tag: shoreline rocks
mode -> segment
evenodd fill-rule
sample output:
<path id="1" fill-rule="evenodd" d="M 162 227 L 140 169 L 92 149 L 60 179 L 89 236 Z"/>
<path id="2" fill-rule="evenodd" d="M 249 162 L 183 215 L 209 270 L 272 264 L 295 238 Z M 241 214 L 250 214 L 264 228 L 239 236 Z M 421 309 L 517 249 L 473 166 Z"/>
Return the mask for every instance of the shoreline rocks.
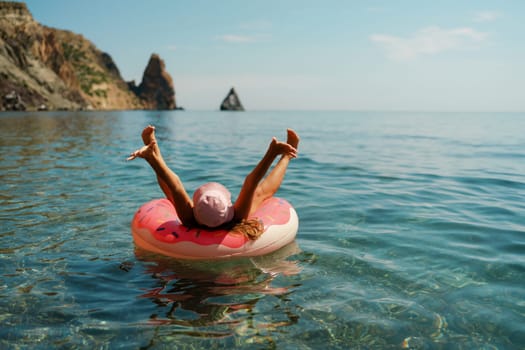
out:
<path id="1" fill-rule="evenodd" d="M 25 111 L 26 107 L 22 100 L 21 96 L 15 91 L 14 90 L 9 93 L 3 96 L 3 102 L 2 104 L 3 110 L 8 111 Z"/>

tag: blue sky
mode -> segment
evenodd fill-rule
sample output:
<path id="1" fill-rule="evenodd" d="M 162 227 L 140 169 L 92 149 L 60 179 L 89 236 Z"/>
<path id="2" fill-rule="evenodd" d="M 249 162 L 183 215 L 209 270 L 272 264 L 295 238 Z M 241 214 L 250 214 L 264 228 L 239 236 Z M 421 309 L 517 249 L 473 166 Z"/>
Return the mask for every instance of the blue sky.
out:
<path id="1" fill-rule="evenodd" d="M 102 50 L 110 54 L 119 68 L 124 79 L 140 81 L 151 53 L 159 53 L 175 83 L 177 104 L 193 110 L 216 110 L 231 86 L 235 87 L 247 110 L 374 110 L 463 111 L 525 111 L 525 2 L 520 0 L 390 1 L 346 1 L 268 0 L 264 1 L 164 0 L 141 1 L 137 0 L 28 0 L 27 4 L 35 19 L 45 25 L 82 34 Z"/>

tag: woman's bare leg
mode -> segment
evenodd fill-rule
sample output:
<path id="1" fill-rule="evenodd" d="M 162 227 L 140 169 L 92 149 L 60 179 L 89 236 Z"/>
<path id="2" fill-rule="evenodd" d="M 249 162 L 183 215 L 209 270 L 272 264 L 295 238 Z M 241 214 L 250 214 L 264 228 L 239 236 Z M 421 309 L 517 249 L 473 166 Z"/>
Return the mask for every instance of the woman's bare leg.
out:
<path id="1" fill-rule="evenodd" d="M 289 163 L 292 158 L 289 154 L 284 154 L 275 166 L 270 172 L 267 177 L 262 180 L 258 185 L 255 191 L 255 194 L 252 200 L 252 204 L 250 214 L 259 208 L 262 202 L 271 197 L 276 193 L 284 179 L 287 168 Z M 300 139 L 296 132 L 291 129 L 287 129 L 287 143 L 296 149 L 297 149 Z"/>
<path id="2" fill-rule="evenodd" d="M 284 172 L 288 163 L 290 158 L 295 158 L 297 155 L 297 149 L 288 143 L 280 142 L 274 137 L 271 142 L 264 156 L 250 173 L 246 177 L 238 197 L 234 204 L 235 214 L 235 219 L 238 220 L 247 219 L 254 210 L 254 204 L 257 208 L 262 201 L 263 192 L 259 188 L 260 181 L 261 182 L 277 156 L 281 155 L 287 157 L 287 159 L 283 160 L 280 169 L 282 169 L 281 181 L 284 176 Z M 291 131 L 290 135 L 296 135 L 295 132 Z M 279 187 L 278 184 L 275 190 Z M 297 138 L 298 144 L 298 137 L 294 136 Z"/>
<path id="3" fill-rule="evenodd" d="M 156 143 L 155 131 L 155 127 L 151 125 L 148 125 L 143 131 L 141 135 L 144 145 L 148 146 L 151 142 L 155 141 Z M 160 178 L 157 174 L 157 181 L 161 189 L 165 195 L 167 199 L 171 201 L 173 203 L 174 201 L 173 196 L 169 188 L 162 178 Z"/>
<path id="4" fill-rule="evenodd" d="M 149 145 L 145 146 L 138 150 L 132 153 L 128 160 L 131 160 L 137 157 L 143 158 L 148 162 L 155 172 L 158 178 L 162 180 L 165 187 L 169 194 L 167 196 L 174 206 L 179 217 L 184 225 L 191 225 L 195 223 L 193 212 L 193 204 L 191 199 L 187 193 L 179 177 L 168 167 L 163 159 L 156 141 L 152 141 Z"/>

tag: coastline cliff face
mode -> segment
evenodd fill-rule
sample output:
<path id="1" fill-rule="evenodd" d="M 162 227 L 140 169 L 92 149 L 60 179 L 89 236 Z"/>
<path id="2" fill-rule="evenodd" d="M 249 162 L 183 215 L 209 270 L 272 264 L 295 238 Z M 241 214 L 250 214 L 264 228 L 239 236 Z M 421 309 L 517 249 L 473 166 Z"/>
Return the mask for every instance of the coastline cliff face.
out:
<path id="1" fill-rule="evenodd" d="M 110 55 L 101 51 L 92 43 L 81 35 L 69 31 L 56 29 L 44 26 L 35 21 L 25 3 L 0 1 L 0 99 L 4 99 L 0 105 L 0 109 L 65 109 L 69 110 L 84 109 L 109 110 L 121 109 L 171 109 L 176 107 L 175 103 L 173 83 L 164 68 L 163 61 L 155 72 L 167 78 L 163 81 L 153 81 L 146 84 L 143 90 L 148 91 L 137 95 L 124 80 Z M 150 96 L 165 96 L 157 105 Z M 171 103 L 165 103 L 171 95 Z"/>

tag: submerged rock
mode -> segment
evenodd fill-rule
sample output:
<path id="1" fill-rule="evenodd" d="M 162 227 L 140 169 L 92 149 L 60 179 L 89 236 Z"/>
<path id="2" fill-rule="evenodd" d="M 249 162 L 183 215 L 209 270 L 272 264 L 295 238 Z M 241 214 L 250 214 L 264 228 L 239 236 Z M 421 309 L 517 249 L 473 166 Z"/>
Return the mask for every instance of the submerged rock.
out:
<path id="1" fill-rule="evenodd" d="M 220 106 L 220 110 L 223 111 L 244 111 L 244 107 L 243 107 L 237 94 L 234 88 L 232 87 Z"/>

